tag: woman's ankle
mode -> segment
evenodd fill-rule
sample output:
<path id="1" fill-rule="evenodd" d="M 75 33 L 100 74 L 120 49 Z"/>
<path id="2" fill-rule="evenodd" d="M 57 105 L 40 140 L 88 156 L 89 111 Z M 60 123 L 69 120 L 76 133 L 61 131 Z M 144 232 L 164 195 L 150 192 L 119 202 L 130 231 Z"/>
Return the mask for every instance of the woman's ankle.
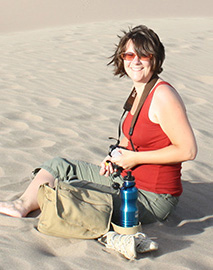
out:
<path id="1" fill-rule="evenodd" d="M 11 216 L 20 218 L 23 217 L 27 216 L 28 212 L 29 213 L 27 209 L 24 206 L 24 204 L 22 200 L 21 199 L 17 199 L 17 200 L 5 202 L 0 202 L 0 213 L 3 214 Z"/>

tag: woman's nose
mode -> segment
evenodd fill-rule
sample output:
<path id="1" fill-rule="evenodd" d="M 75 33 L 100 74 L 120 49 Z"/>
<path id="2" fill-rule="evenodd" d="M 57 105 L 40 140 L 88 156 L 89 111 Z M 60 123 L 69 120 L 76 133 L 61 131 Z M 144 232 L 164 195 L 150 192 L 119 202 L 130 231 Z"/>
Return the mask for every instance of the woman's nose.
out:
<path id="1" fill-rule="evenodd" d="M 136 56 L 135 54 L 134 60 L 133 58 L 132 62 L 137 63 L 141 63 L 140 59 L 137 54 Z"/>

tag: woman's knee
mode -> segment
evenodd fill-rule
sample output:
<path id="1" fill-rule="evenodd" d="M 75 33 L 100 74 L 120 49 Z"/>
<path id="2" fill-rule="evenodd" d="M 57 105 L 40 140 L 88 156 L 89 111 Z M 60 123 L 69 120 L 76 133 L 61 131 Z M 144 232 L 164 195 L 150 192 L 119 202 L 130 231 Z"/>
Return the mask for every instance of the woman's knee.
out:
<path id="1" fill-rule="evenodd" d="M 47 161 L 46 161 L 40 166 L 33 171 L 34 175 L 35 175 L 42 169 L 46 170 L 48 172 L 55 178 L 61 178 L 61 176 L 64 176 L 65 172 L 66 174 L 67 168 L 65 168 L 69 166 L 65 160 L 63 158 L 59 157 L 55 157 L 51 159 Z"/>

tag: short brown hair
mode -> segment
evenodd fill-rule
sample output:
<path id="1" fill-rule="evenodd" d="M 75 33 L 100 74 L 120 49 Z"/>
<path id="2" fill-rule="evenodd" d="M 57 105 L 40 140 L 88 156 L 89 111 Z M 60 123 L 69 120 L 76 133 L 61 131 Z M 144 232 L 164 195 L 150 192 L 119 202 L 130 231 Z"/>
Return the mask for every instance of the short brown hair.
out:
<path id="1" fill-rule="evenodd" d="M 162 72 L 162 65 L 165 58 L 165 52 L 164 47 L 159 38 L 157 34 L 152 30 L 143 25 L 140 25 L 128 30 L 130 32 L 122 31 L 124 34 L 122 37 L 118 36 L 120 39 L 119 43 L 116 47 L 115 53 L 111 56 L 112 60 L 107 65 L 114 64 L 114 75 L 118 75 L 121 77 L 127 75 L 124 68 L 123 60 L 120 55 L 125 52 L 127 43 L 130 39 L 133 42 L 135 51 L 139 57 L 152 55 L 151 62 L 152 70 L 154 74 L 158 74 Z"/>

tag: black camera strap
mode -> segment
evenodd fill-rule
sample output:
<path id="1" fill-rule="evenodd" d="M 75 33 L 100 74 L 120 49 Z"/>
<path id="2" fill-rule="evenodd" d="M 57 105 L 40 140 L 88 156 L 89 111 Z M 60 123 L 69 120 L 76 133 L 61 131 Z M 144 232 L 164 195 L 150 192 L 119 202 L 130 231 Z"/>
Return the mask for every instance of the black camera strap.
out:
<path id="1" fill-rule="evenodd" d="M 157 75 L 153 75 L 150 80 L 145 86 L 144 90 L 139 101 L 137 108 L 133 116 L 129 132 L 131 146 L 132 146 L 133 151 L 135 151 L 135 148 L 133 143 L 131 139 L 131 137 L 133 133 L 134 127 L 137 120 L 138 116 L 145 101 L 151 90 L 157 81 L 159 77 Z M 133 103 L 137 94 L 135 88 L 133 88 L 123 107 L 124 111 L 121 116 L 119 123 L 118 132 L 118 137 L 116 145 L 118 146 L 120 142 L 121 131 L 121 127 L 122 119 L 126 112 L 131 110 Z M 113 139 L 115 138 L 109 137 L 109 139 Z"/>

